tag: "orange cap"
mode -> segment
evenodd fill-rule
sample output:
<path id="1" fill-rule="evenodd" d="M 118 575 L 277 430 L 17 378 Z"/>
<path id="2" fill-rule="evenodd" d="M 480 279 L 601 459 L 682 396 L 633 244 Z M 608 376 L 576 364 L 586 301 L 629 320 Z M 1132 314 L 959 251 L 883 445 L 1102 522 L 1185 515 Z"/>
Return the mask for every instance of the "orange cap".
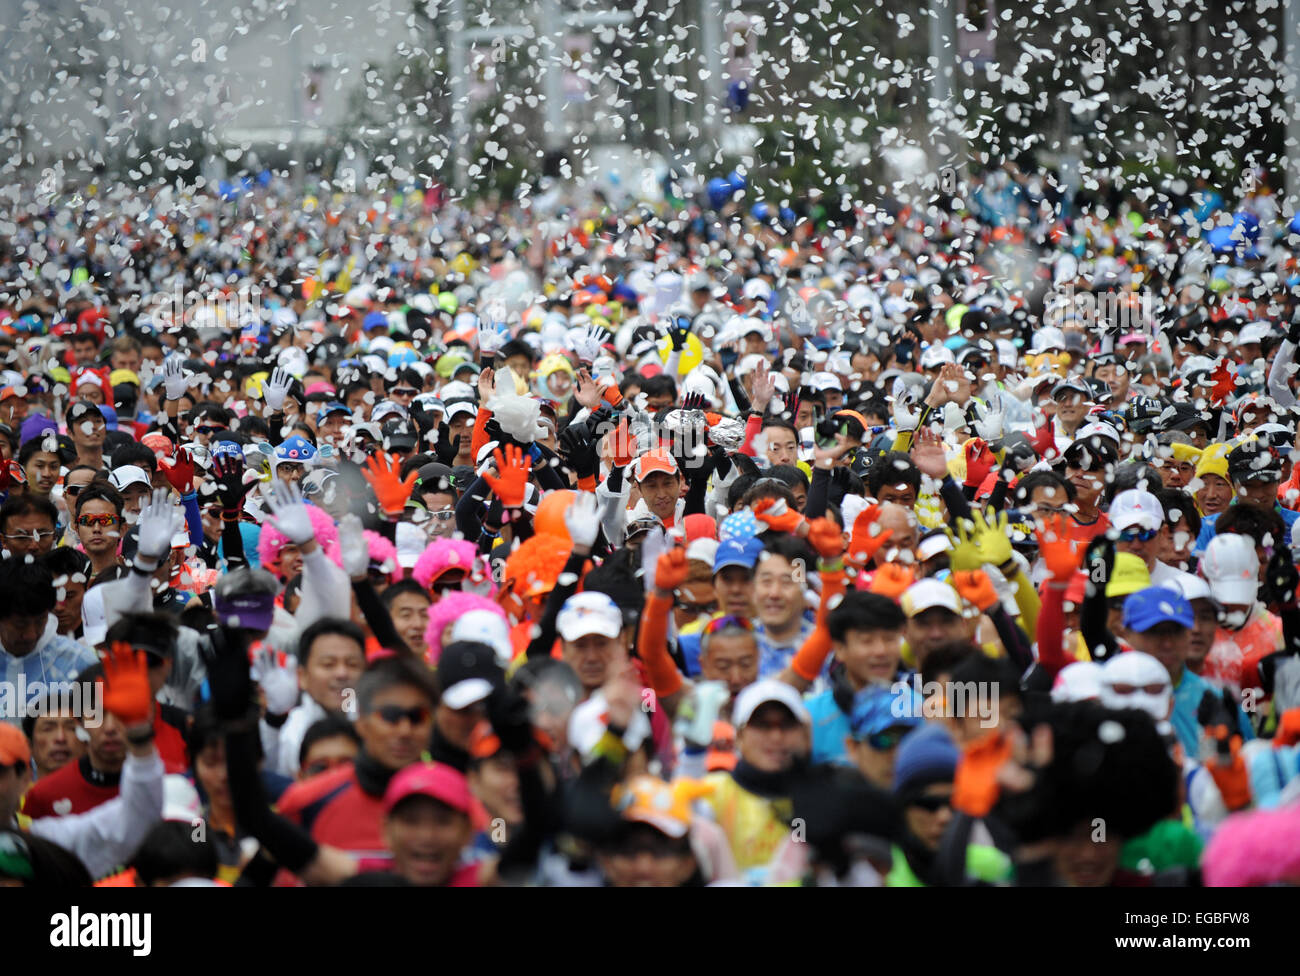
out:
<path id="1" fill-rule="evenodd" d="M 31 760 L 30 748 L 26 738 L 18 728 L 6 722 L 0 721 L 0 766 L 11 766 L 19 764 L 29 764 Z"/>
<path id="2" fill-rule="evenodd" d="M 676 476 L 680 474 L 676 460 L 668 451 L 661 448 L 657 448 L 647 452 L 636 459 L 633 464 L 632 477 L 634 481 L 640 482 L 653 472 L 661 472 Z"/>

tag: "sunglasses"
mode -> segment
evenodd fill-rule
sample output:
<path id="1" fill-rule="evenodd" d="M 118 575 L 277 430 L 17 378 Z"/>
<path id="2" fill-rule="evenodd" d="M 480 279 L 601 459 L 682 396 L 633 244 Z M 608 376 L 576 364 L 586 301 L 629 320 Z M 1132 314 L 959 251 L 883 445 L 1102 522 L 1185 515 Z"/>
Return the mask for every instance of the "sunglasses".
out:
<path id="1" fill-rule="evenodd" d="M 931 813 L 935 813 L 946 808 L 951 808 L 951 797 L 929 796 L 924 795 L 915 798 L 908 803 L 909 806 L 919 808 Z"/>
<path id="2" fill-rule="evenodd" d="M 399 388 L 394 388 L 390 391 L 391 395 L 404 396 L 408 396 L 415 397 L 419 392 L 417 389 L 409 387 L 397 387 Z"/>
<path id="3" fill-rule="evenodd" d="M 894 728 L 871 734 L 861 741 L 866 741 L 872 749 L 884 751 L 895 748 L 911 729 L 907 728 Z"/>
<path id="4" fill-rule="evenodd" d="M 455 517 L 455 510 L 450 509 L 429 513 L 430 517 L 441 522 L 449 521 Z"/>
<path id="5" fill-rule="evenodd" d="M 398 725 L 404 718 L 414 726 L 423 724 L 429 720 L 431 715 L 430 709 L 424 706 L 419 706 L 407 709 L 394 705 L 385 705 L 377 709 L 376 714 L 386 723 L 392 725 Z"/>
<path id="6" fill-rule="evenodd" d="M 1120 532 L 1119 537 L 1121 541 L 1129 542 L 1138 541 L 1149 541 L 1155 538 L 1158 534 L 1159 529 L 1146 529 L 1142 530 L 1134 529 L 1127 529 Z"/>
<path id="7" fill-rule="evenodd" d="M 74 498 L 78 496 L 89 485 L 64 485 L 64 494 Z"/>
<path id="8" fill-rule="evenodd" d="M 704 633 L 711 635 L 730 627 L 737 627 L 746 631 L 753 632 L 753 625 L 746 617 L 728 614 L 711 619 L 705 626 Z"/>
<path id="9" fill-rule="evenodd" d="M 682 601 L 678 601 L 674 604 L 676 608 L 694 615 L 711 615 L 717 612 L 718 606 L 716 601 L 708 603 L 693 603 Z"/>
<path id="10" fill-rule="evenodd" d="M 223 426 L 201 425 L 194 428 L 198 434 L 210 436 L 216 433 L 227 431 L 227 428 Z"/>
<path id="11" fill-rule="evenodd" d="M 76 525 L 84 527 L 109 527 L 119 523 L 119 515 L 101 514 L 99 515 L 81 515 L 76 518 Z"/>

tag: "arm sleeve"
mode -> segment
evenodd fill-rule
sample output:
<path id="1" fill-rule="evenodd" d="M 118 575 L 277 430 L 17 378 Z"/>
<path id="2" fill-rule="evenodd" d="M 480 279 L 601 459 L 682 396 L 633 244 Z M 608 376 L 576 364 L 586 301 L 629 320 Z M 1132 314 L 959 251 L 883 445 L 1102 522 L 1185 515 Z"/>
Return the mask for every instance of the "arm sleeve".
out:
<path id="1" fill-rule="evenodd" d="M 651 687 L 659 698 L 665 698 L 682 690 L 684 684 L 682 676 L 668 651 L 667 642 L 668 620 L 672 610 L 672 597 L 660 597 L 653 589 L 648 594 L 641 618 L 637 649 L 644 664 Z"/>
<path id="2" fill-rule="evenodd" d="M 822 589 L 815 627 L 796 654 L 790 667 L 799 677 L 808 682 L 814 682 L 820 674 L 832 647 L 832 643 L 826 621 L 831 606 L 846 591 L 846 573 L 842 568 L 837 570 L 825 570 L 821 571 Z"/>
<path id="3" fill-rule="evenodd" d="M 992 622 L 1007 654 L 1024 673 L 1033 663 L 1032 652 L 1025 635 L 1008 614 L 999 601 L 985 613 Z"/>
<path id="4" fill-rule="evenodd" d="M 762 428 L 762 417 L 757 414 L 751 414 L 747 420 L 744 435 L 740 452 L 751 457 L 755 456 L 755 452 L 752 446 L 752 441 L 760 432 Z"/>
<path id="5" fill-rule="evenodd" d="M 486 429 L 487 422 L 491 417 L 491 412 L 484 408 L 478 408 L 471 438 L 471 446 L 473 454 L 473 459 L 477 459 L 479 451 L 490 441 Z"/>
<path id="6" fill-rule="evenodd" d="M 57 844 L 77 855 L 93 878 L 101 877 L 130 860 L 152 828 L 162 818 L 164 765 L 156 750 L 147 759 L 128 754 L 123 766 L 118 796 L 82 814 L 63 817 L 48 817 L 31 823 L 31 833 Z"/>
<path id="7" fill-rule="evenodd" d="M 272 811 L 266 799 L 256 767 L 256 733 L 251 731 L 226 732 L 225 737 L 229 786 L 237 822 L 245 830 L 261 842 L 271 856 L 291 872 L 297 873 L 313 861 L 319 850 L 318 845 L 304 829 Z"/>
<path id="8" fill-rule="evenodd" d="M 191 544 L 200 548 L 204 542 L 204 535 L 201 514 L 196 491 L 182 496 L 183 505 Z"/>
<path id="9" fill-rule="evenodd" d="M 602 504 L 600 517 L 604 536 L 611 548 L 617 548 L 622 545 L 626 535 L 626 511 L 630 488 L 626 483 L 624 469 L 615 466 L 606 480 L 598 484 L 595 493 L 597 498 Z"/>
<path id="10" fill-rule="evenodd" d="M 1297 346 L 1288 340 L 1284 340 L 1276 353 L 1268 374 L 1267 384 L 1269 396 L 1281 407 L 1295 406 L 1297 399 L 1290 386 L 1291 373 L 1289 366 L 1294 362 Z"/>
<path id="11" fill-rule="evenodd" d="M 390 614 L 384 607 L 369 580 L 351 581 L 351 587 L 365 620 L 373 635 L 382 647 L 406 657 L 412 656 L 413 652 L 397 632 Z"/>
<path id="12" fill-rule="evenodd" d="M 319 546 L 303 557 L 301 601 L 294 620 L 304 629 L 319 619 L 331 616 L 347 616 L 351 605 L 349 580 L 343 570 L 332 562 Z"/>
<path id="13" fill-rule="evenodd" d="M 1038 647 L 1038 664 L 1054 681 L 1056 674 L 1071 662 L 1071 657 L 1063 645 L 1064 619 L 1064 588 L 1054 584 L 1049 580 L 1044 590 L 1041 612 L 1037 620 L 1036 635 Z"/>
<path id="14" fill-rule="evenodd" d="M 1017 570 L 1010 580 L 1016 588 L 1015 599 L 1019 612 L 1025 634 L 1036 633 L 1037 623 L 1041 605 L 1039 596 L 1029 577 L 1021 567 L 1017 564 Z"/>
<path id="15" fill-rule="evenodd" d="M 825 513 L 829 507 L 829 491 L 831 480 L 831 469 L 814 466 L 805 505 L 804 514 L 810 518 L 824 517 Z M 848 526 L 848 530 L 852 531 L 852 526 Z"/>

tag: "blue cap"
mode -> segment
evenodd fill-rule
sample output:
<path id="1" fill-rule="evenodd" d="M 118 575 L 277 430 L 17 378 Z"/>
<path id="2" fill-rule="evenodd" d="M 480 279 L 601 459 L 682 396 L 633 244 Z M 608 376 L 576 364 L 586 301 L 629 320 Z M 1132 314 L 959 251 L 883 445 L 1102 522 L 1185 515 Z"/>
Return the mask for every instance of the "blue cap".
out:
<path id="1" fill-rule="evenodd" d="M 896 794 L 919 789 L 933 783 L 950 781 L 954 778 L 960 755 L 959 751 L 946 730 L 937 725 L 926 725 L 910 733 L 902 740 L 895 758 L 893 790 Z"/>
<path id="2" fill-rule="evenodd" d="M 106 424 L 106 430 L 115 431 L 118 429 L 118 419 L 116 411 L 114 407 L 107 405 L 98 405 L 98 409 L 104 417 Z"/>
<path id="3" fill-rule="evenodd" d="M 343 403 L 338 401 L 330 401 L 323 405 L 317 413 L 318 421 L 323 420 L 332 414 L 343 413 L 352 416 L 353 411 Z"/>
<path id="4" fill-rule="evenodd" d="M 1175 589 L 1153 586 L 1133 593 L 1126 599 L 1123 608 L 1123 626 L 1131 631 L 1142 633 L 1162 623 L 1174 622 L 1190 629 L 1194 624 L 1194 615 L 1189 602 Z"/>
<path id="5" fill-rule="evenodd" d="M 762 542 L 756 538 L 739 539 L 733 538 L 720 543 L 714 559 L 713 570 L 715 574 L 730 566 L 740 566 L 752 572 L 764 548 Z"/>
<path id="6" fill-rule="evenodd" d="M 909 685 L 896 693 L 893 689 L 878 685 L 868 685 L 855 695 L 849 718 L 851 734 L 855 740 L 861 741 L 892 728 L 917 726 L 923 724 L 921 699 Z"/>
<path id="7" fill-rule="evenodd" d="M 387 315 L 381 311 L 372 311 L 365 316 L 362 325 L 363 331 L 368 331 L 373 328 L 381 328 L 388 329 L 389 325 Z"/>
<path id="8" fill-rule="evenodd" d="M 301 436 L 293 436 L 282 442 L 275 450 L 275 458 L 278 463 L 300 463 L 305 464 L 311 461 L 316 455 L 316 449 L 311 443 Z"/>

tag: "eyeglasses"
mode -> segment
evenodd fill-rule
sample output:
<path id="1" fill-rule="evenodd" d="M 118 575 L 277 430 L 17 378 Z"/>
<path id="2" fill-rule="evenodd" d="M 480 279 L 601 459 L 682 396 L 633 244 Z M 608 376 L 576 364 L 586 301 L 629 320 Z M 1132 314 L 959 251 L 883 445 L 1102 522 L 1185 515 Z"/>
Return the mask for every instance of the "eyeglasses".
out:
<path id="1" fill-rule="evenodd" d="M 676 601 L 675 607 L 685 612 L 699 616 L 702 615 L 710 615 L 716 613 L 718 609 L 718 603 L 715 601 L 707 603 L 694 603 L 683 601 Z"/>
<path id="2" fill-rule="evenodd" d="M 908 803 L 909 806 L 916 807 L 931 813 L 935 813 L 946 808 L 951 808 L 951 797 L 933 796 L 922 795 L 915 798 Z"/>
<path id="3" fill-rule="evenodd" d="M 739 628 L 749 632 L 753 632 L 753 625 L 747 618 L 736 615 L 728 614 L 712 618 L 705 626 L 704 633 L 710 635 L 731 627 Z"/>
<path id="4" fill-rule="evenodd" d="M 404 719 L 408 720 L 413 726 L 423 724 L 429 720 L 431 713 L 429 708 L 422 706 L 405 709 L 395 705 L 386 705 L 376 709 L 376 713 L 386 724 L 397 725 Z"/>
<path id="5" fill-rule="evenodd" d="M 92 513 L 85 515 L 79 515 L 76 520 L 76 524 L 81 527 L 109 527 L 119 523 L 119 516 L 108 514 L 93 515 Z"/>
<path id="6" fill-rule="evenodd" d="M 31 541 L 40 542 L 56 536 L 56 530 L 31 530 L 31 532 L 9 533 L 4 534 L 3 538 L 8 542 Z"/>

